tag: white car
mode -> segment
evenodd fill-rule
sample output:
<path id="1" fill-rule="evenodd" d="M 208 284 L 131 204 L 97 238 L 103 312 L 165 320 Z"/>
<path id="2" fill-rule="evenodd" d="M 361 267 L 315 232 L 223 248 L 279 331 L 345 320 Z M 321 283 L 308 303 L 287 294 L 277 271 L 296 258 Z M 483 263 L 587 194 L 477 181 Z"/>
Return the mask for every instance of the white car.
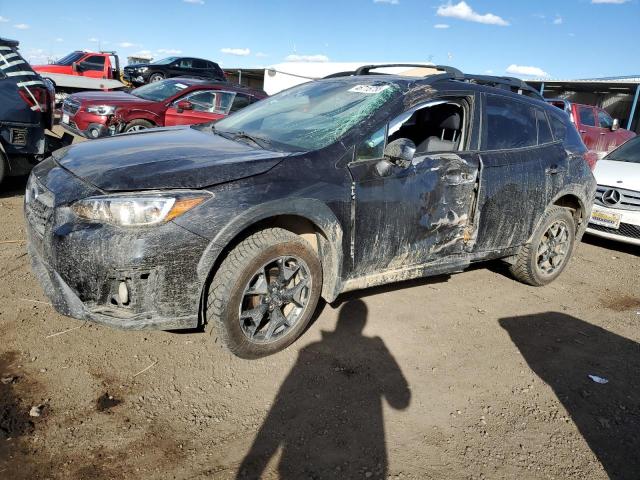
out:
<path id="1" fill-rule="evenodd" d="M 596 164 L 594 175 L 598 184 L 595 201 L 587 230 L 591 234 L 640 246 L 640 137 L 635 137 L 624 144 L 609 154 Z"/>

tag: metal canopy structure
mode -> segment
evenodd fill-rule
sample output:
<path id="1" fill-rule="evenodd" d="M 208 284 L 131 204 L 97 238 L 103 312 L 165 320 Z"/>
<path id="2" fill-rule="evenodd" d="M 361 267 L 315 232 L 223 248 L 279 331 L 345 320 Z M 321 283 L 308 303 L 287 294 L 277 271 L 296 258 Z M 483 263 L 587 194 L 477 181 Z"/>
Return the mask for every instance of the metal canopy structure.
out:
<path id="1" fill-rule="evenodd" d="M 528 84 L 542 93 L 545 98 L 558 98 L 569 99 L 576 103 L 583 103 L 595 105 L 608 111 L 615 117 L 625 120 L 621 123 L 629 130 L 634 130 L 640 134 L 640 109 L 637 105 L 640 101 L 640 75 L 634 76 L 612 77 L 593 79 L 571 80 L 537 80 L 527 81 Z"/>

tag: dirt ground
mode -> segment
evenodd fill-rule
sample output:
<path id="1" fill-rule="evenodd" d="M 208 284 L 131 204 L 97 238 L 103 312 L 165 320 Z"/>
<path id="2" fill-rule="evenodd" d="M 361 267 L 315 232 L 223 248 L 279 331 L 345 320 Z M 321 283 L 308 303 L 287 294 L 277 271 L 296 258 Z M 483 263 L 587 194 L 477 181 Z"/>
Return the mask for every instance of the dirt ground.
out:
<path id="1" fill-rule="evenodd" d="M 545 288 L 528 287 L 510 279 L 500 264 L 487 264 L 461 274 L 366 290 L 342 296 L 335 305 L 323 305 L 312 327 L 287 351 L 258 361 L 245 361 L 227 354 L 208 332 L 124 332 L 77 321 L 54 313 L 30 271 L 26 250 L 22 209 L 24 179 L 13 179 L 0 190 L 0 479 L 130 479 L 332 478 L 457 479 L 571 479 L 640 478 L 640 249 L 587 237 L 562 277 Z M 588 375 L 607 378 L 607 384 L 595 383 Z"/>

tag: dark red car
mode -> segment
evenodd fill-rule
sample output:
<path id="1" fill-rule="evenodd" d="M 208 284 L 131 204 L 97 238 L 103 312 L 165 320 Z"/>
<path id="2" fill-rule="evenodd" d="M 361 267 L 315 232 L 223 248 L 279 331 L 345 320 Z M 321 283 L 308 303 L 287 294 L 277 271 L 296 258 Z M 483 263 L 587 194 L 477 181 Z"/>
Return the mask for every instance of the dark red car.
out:
<path id="1" fill-rule="evenodd" d="M 245 107 L 267 96 L 263 91 L 249 89 L 243 86 L 231 83 L 189 78 L 173 78 L 140 87 L 129 92 L 83 92 L 69 96 L 63 104 L 60 122 L 63 127 L 73 133 L 89 138 L 98 138 L 104 136 L 162 126 L 185 125 L 204 123 L 217 120 Z"/>

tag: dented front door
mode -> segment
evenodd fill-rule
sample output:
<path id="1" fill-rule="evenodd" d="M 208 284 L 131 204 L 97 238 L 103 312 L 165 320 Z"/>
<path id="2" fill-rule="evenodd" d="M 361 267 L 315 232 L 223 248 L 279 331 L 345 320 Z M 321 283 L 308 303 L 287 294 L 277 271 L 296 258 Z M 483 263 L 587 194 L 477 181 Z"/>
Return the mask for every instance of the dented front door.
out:
<path id="1" fill-rule="evenodd" d="M 461 152 L 435 154 L 416 157 L 408 167 L 393 166 L 386 176 L 381 175 L 376 165 L 380 160 L 359 161 L 349 166 L 354 182 L 352 191 L 353 195 L 352 260 L 356 276 L 420 265 L 469 249 L 475 237 L 475 230 L 473 221 L 479 165 L 478 154 Z"/>

